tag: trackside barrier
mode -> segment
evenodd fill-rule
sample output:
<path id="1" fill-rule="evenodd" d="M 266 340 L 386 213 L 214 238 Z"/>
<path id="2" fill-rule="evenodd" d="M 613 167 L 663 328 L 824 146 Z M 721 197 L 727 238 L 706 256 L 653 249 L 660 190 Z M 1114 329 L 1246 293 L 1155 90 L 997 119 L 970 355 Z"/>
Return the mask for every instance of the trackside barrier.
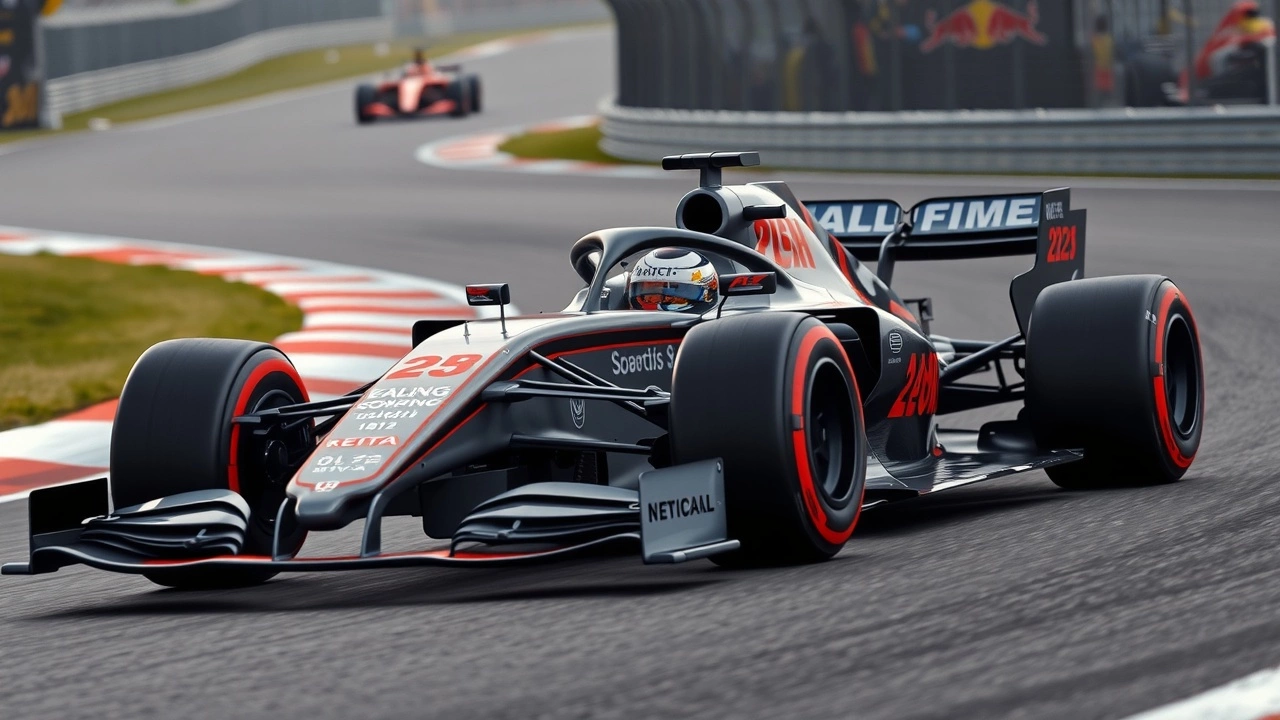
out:
<path id="1" fill-rule="evenodd" d="M 226 75 L 270 58 L 311 48 L 381 40 L 392 37 L 392 23 L 388 18 L 374 17 L 363 19 L 318 23 L 258 32 L 207 50 L 77 74 L 51 80 L 47 83 L 47 101 L 50 109 L 60 114 L 72 113 L 129 98 L 198 83 Z"/>
<path id="2" fill-rule="evenodd" d="M 623 107 L 608 101 L 601 106 L 604 152 L 630 160 L 655 161 L 666 155 L 708 150 L 747 149 L 760 151 L 767 165 L 840 170 L 981 173 L 1196 175 L 1275 175 L 1280 172 L 1280 109 L 1267 106 L 1085 109 L 1006 111 L 844 112 L 838 113 L 699 111 Z"/>
<path id="3" fill-rule="evenodd" d="M 608 8 L 599 0 L 193 0 L 184 4 L 152 0 L 69 9 L 42 20 L 41 28 L 46 84 L 46 108 L 53 117 L 132 97 L 214 79 L 272 57 L 318 47 L 364 43 L 400 37 L 436 36 L 450 33 L 512 30 L 543 25 L 609 20 Z"/>
<path id="4" fill-rule="evenodd" d="M 604 0 L 391 0 L 396 20 L 397 33 L 403 36 L 434 36 L 455 33 L 485 32 L 528 27 L 591 22 L 607 22 L 613 18 Z"/>

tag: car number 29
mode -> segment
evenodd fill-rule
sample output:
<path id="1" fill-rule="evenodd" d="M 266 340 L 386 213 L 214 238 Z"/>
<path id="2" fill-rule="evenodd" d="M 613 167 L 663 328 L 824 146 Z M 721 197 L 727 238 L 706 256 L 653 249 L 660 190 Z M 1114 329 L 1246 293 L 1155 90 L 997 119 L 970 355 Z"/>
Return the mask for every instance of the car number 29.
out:
<path id="1" fill-rule="evenodd" d="M 447 377 L 462 374 L 472 369 L 484 357 L 477 354 L 461 354 L 451 356 L 446 359 L 439 356 L 430 355 L 413 358 L 407 361 L 402 368 L 386 376 L 387 379 L 415 379 L 421 377 L 425 370 L 429 377 Z M 426 368 L 436 367 L 428 372 Z"/>

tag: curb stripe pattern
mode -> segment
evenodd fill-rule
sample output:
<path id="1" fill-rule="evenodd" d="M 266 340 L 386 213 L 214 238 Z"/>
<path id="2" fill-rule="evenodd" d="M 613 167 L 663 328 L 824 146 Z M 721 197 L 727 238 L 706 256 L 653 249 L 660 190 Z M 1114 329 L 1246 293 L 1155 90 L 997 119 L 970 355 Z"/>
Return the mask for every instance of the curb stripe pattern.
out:
<path id="1" fill-rule="evenodd" d="M 642 165 L 616 165 L 579 161 L 521 158 L 499 151 L 500 146 L 513 136 L 528 133 L 553 132 L 587 127 L 598 123 L 598 116 L 584 115 L 553 121 L 526 128 L 512 128 L 475 135 L 450 138 L 423 145 L 416 151 L 417 160 L 427 165 L 447 169 L 491 170 L 539 174 L 579 175 L 597 177 L 656 178 L 670 176 L 659 168 Z"/>
<path id="2" fill-rule="evenodd" d="M 303 328 L 277 338 L 275 344 L 292 359 L 313 399 L 337 397 L 385 373 L 410 348 L 411 326 L 416 319 L 485 317 L 497 314 L 487 308 L 476 310 L 466 304 L 464 290 L 458 286 L 397 273 L 256 253 L 100 236 L 0 227 L 0 253 L 26 255 L 42 252 L 134 265 L 161 265 L 256 285 L 299 307 L 303 312 Z M 0 502 L 24 498 L 31 489 L 103 475 L 109 466 L 110 433 L 116 405 L 114 400 L 78 411 L 48 423 L 0 432 Z"/>

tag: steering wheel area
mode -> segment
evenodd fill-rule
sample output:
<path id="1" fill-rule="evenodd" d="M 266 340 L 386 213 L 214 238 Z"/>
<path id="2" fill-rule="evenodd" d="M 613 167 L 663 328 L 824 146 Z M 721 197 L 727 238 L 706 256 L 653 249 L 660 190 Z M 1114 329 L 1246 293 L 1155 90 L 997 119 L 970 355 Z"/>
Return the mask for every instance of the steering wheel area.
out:
<path id="1" fill-rule="evenodd" d="M 570 253 L 570 262 L 575 271 L 588 285 L 581 311 L 594 312 L 602 310 L 602 291 L 608 278 L 609 271 L 630 256 L 658 248 L 671 246 L 718 255 L 744 267 L 747 272 L 771 272 L 776 275 L 779 294 L 797 294 L 795 284 L 783 269 L 771 260 L 744 245 L 712 235 L 673 228 L 641 227 L 603 230 L 584 237 L 575 243 Z"/>

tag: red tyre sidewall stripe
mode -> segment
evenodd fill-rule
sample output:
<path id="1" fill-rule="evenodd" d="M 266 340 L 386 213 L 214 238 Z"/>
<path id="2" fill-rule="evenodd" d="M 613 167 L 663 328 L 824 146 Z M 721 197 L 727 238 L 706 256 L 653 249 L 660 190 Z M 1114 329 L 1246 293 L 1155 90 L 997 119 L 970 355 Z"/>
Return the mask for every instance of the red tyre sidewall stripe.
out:
<path id="1" fill-rule="evenodd" d="M 1165 291 L 1160 301 L 1157 319 L 1155 350 L 1155 362 L 1159 369 L 1159 373 L 1153 380 L 1154 397 L 1158 423 L 1165 448 L 1170 460 L 1178 467 L 1184 469 L 1189 467 L 1193 459 L 1182 454 L 1174 435 L 1172 421 L 1167 401 L 1164 364 L 1164 342 L 1169 311 L 1174 301 L 1182 298 L 1176 287 L 1170 285 Z M 1190 319 L 1190 310 L 1184 299 L 1183 304 L 1187 315 Z M 1194 333 L 1195 325 L 1193 320 L 1189 320 Z"/>
<path id="2" fill-rule="evenodd" d="M 265 377 L 274 372 L 280 372 L 290 377 L 301 391 L 303 403 L 309 401 L 307 390 L 295 368 L 284 359 L 272 358 L 263 362 L 253 369 L 245 383 L 234 406 L 233 417 L 239 416 L 244 413 L 255 390 Z M 240 493 L 238 466 L 238 443 L 240 432 L 240 426 L 234 423 L 231 429 L 228 468 L 228 489 Z"/>
<path id="3" fill-rule="evenodd" d="M 832 530 L 828 525 L 828 518 L 821 504 L 809 461 L 806 433 L 807 426 L 792 431 L 792 441 L 801 494 L 802 503 L 814 528 L 825 541 L 836 546 L 844 544 L 852 534 L 861 510 L 862 496 L 858 500 L 859 505 L 848 527 L 840 531 Z M 793 416 L 804 416 L 808 362 L 817 343 L 824 339 L 829 339 L 839 348 L 853 385 L 855 410 L 859 419 L 858 426 L 862 427 L 862 411 L 857 381 L 847 357 L 834 334 L 825 326 L 813 327 L 803 336 L 796 358 L 793 376 L 791 412 Z"/>

